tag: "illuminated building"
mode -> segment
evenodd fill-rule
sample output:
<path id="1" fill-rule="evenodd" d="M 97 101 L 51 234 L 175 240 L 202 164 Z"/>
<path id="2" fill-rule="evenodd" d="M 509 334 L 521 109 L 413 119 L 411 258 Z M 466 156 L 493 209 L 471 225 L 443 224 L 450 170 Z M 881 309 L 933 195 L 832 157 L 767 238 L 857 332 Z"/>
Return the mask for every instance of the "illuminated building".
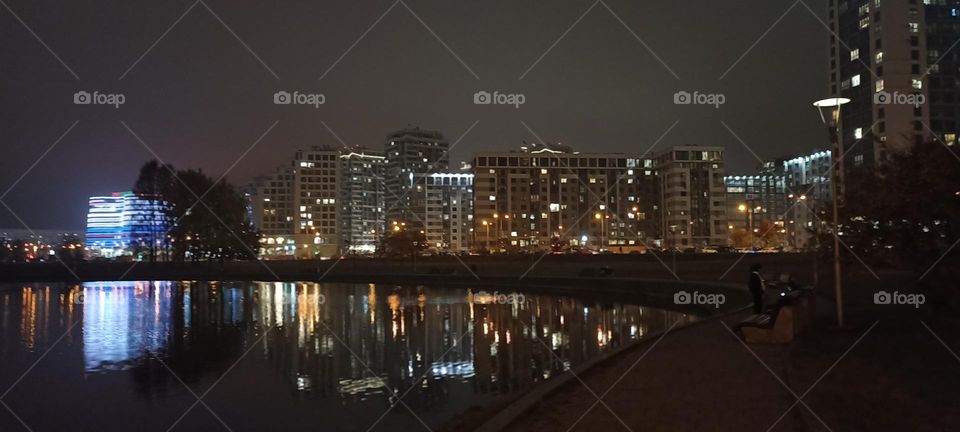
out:
<path id="1" fill-rule="evenodd" d="M 685 146 L 676 146 L 656 157 L 656 165 L 660 172 L 661 198 L 663 210 L 663 229 L 664 243 L 665 247 L 685 249 L 713 245 L 726 245 L 728 234 L 724 177 L 723 147 Z"/>
<path id="2" fill-rule="evenodd" d="M 424 209 L 415 209 L 410 193 L 415 187 L 416 175 L 445 171 L 449 169 L 448 151 L 450 144 L 440 132 L 420 129 L 415 127 L 405 129 L 391 133 L 387 136 L 385 144 L 385 161 L 384 168 L 386 219 L 390 221 L 400 221 L 406 223 L 408 227 L 422 229 L 422 222 L 412 214 L 422 214 Z"/>
<path id="3" fill-rule="evenodd" d="M 493 250 L 520 249 L 545 250 L 581 247 L 610 250 L 614 252 L 638 250 L 659 244 L 659 204 L 656 199 L 658 176 L 652 160 L 637 154 L 607 153 L 578 153 L 568 147 L 556 145 L 522 147 L 520 152 L 479 152 L 473 160 L 474 178 L 474 225 L 475 247 Z"/>
<path id="4" fill-rule="evenodd" d="M 842 109 L 842 140 L 847 153 L 844 157 L 844 166 L 869 168 L 882 163 L 893 153 L 908 151 L 914 143 L 934 136 L 949 146 L 955 145 L 960 124 L 960 99 L 956 99 L 956 83 L 960 69 L 960 58 L 951 53 L 960 34 L 957 22 L 960 11 L 960 2 L 955 0 L 897 1 L 863 0 L 829 0 L 828 5 L 829 45 L 829 96 L 851 99 Z"/>
<path id="5" fill-rule="evenodd" d="M 788 242 L 797 249 L 809 249 L 816 246 L 815 234 L 823 229 L 823 212 L 830 207 L 832 198 L 831 176 L 832 156 L 830 150 L 818 150 L 809 154 L 788 159 L 782 162 L 782 171 L 786 178 L 788 197 L 788 210 L 786 215 Z"/>
<path id="6" fill-rule="evenodd" d="M 751 237 L 758 240 L 764 238 L 785 237 L 785 215 L 787 208 L 787 192 L 785 176 L 777 174 L 762 174 L 746 176 L 728 176 L 723 178 L 726 186 L 726 212 L 729 230 L 743 230 L 756 233 Z M 774 225 L 764 227 L 764 222 L 769 222 Z M 770 246 L 783 246 L 779 244 Z"/>
<path id="7" fill-rule="evenodd" d="M 254 226 L 261 230 L 261 255 L 265 257 L 328 258 L 339 254 L 339 232 L 337 204 L 340 169 L 340 151 L 327 147 L 314 146 L 307 150 L 297 150 L 289 166 L 278 169 L 272 176 L 260 178 L 253 201 Z"/>
<path id="8" fill-rule="evenodd" d="M 100 196 L 90 197 L 87 221 L 86 246 L 92 256 L 111 258 L 126 255 L 142 254 L 153 245 L 157 248 L 165 248 L 169 246 L 166 234 L 172 226 L 166 201 L 145 198 L 130 192 L 118 192 L 108 196 Z"/>
<path id="9" fill-rule="evenodd" d="M 416 174 L 414 191 L 410 193 L 414 209 L 419 209 L 423 211 L 414 218 L 422 221 L 429 251 L 460 252 L 469 250 L 472 243 L 473 213 L 473 174 L 463 173 L 433 173 L 431 174 Z"/>
<path id="10" fill-rule="evenodd" d="M 379 239 L 384 233 L 385 220 L 384 213 L 384 155 L 361 149 L 355 149 L 349 153 L 340 155 L 341 173 L 339 202 L 341 234 L 341 249 L 348 252 L 367 254 L 375 252 Z"/>

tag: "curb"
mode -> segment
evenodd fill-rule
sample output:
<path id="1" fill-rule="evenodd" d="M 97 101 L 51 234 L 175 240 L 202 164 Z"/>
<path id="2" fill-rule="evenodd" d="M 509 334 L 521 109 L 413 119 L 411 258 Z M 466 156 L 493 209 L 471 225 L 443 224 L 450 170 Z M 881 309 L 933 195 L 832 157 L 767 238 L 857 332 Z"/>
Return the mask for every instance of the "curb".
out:
<path id="1" fill-rule="evenodd" d="M 577 379 L 579 375 L 598 365 L 613 359 L 626 352 L 657 340 L 666 335 L 667 329 L 652 333 L 644 338 L 618 348 L 586 362 L 555 378 L 540 385 L 511 402 L 509 406 L 475 429 L 474 432 L 500 432 L 512 424 L 522 415 L 532 410 L 547 397 L 564 386 Z M 699 325 L 749 310 L 750 305 L 701 319 L 689 324 L 673 329 L 672 332 L 690 329 Z"/>

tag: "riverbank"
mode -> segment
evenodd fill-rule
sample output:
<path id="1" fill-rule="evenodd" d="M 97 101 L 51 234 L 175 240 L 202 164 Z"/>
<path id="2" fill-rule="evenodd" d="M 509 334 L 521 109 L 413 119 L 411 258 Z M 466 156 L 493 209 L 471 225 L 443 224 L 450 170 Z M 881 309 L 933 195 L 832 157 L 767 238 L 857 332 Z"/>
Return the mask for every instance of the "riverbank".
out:
<path id="1" fill-rule="evenodd" d="M 820 297 L 816 326 L 793 343 L 784 345 L 746 345 L 731 329 L 749 313 L 741 313 L 670 332 L 661 340 L 648 340 L 636 348 L 580 374 L 576 379 L 541 400 L 534 409 L 517 416 L 505 431 L 614 430 L 674 431 L 681 430 L 763 430 L 786 431 L 853 430 L 955 430 L 960 423 L 960 413 L 955 410 L 955 391 L 960 382 L 960 360 L 955 353 L 960 345 L 960 321 L 954 316 L 934 313 L 931 308 L 898 307 L 862 301 L 878 289 L 874 284 L 848 283 L 847 328 L 839 329 L 834 326 L 834 306 L 828 298 Z M 885 288 L 897 286 L 886 281 L 876 281 Z"/>

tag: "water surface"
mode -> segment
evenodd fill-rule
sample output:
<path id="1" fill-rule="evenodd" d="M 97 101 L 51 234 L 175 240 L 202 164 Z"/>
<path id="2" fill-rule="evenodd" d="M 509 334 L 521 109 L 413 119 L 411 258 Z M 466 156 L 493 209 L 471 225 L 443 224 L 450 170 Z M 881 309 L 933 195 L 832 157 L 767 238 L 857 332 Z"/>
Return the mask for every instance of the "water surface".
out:
<path id="1" fill-rule="evenodd" d="M 510 398 L 602 353 L 694 317 L 650 307 L 573 297 L 496 292 L 483 293 L 460 288 L 321 283 L 225 282 L 98 282 L 81 284 L 0 284 L 0 389 L 5 392 L 0 400 L 0 431 L 158 431 L 371 430 L 434 430 L 458 413 Z"/>

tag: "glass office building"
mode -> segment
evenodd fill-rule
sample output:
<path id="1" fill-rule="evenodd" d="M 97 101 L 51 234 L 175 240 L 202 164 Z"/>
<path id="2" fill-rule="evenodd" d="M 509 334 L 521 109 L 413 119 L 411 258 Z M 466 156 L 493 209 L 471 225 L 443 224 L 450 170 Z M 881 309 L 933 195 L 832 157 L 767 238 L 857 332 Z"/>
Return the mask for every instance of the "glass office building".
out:
<path id="1" fill-rule="evenodd" d="M 168 211 L 168 203 L 160 199 L 152 199 L 139 196 L 131 192 L 116 192 L 109 196 L 90 196 L 86 235 L 86 247 L 92 257 L 114 258 L 127 255 L 136 257 L 153 247 L 163 249 L 169 246 L 166 235 L 172 225 Z"/>

